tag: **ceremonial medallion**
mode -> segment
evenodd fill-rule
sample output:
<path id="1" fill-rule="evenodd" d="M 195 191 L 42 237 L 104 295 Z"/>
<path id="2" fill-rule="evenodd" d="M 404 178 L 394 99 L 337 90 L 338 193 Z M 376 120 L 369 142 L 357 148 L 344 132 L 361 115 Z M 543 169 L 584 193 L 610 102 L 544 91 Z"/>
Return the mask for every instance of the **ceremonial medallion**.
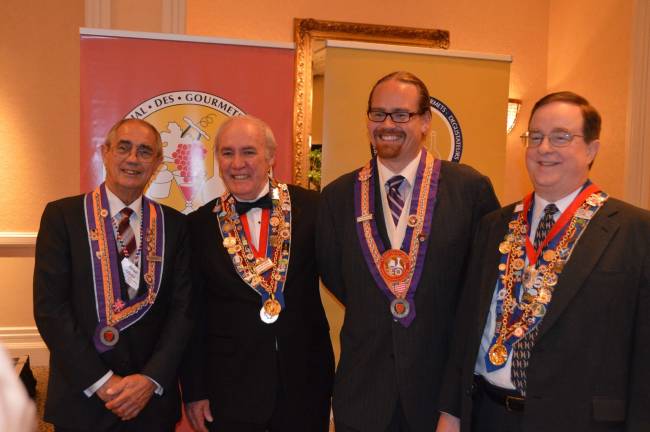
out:
<path id="1" fill-rule="evenodd" d="M 230 236 L 223 238 L 223 246 L 229 249 L 234 247 L 236 244 L 237 243 L 235 237 Z"/>
<path id="2" fill-rule="evenodd" d="M 550 262 L 554 260 L 556 256 L 556 252 L 554 250 L 548 249 L 544 251 L 542 256 L 545 261 Z"/>
<path id="3" fill-rule="evenodd" d="M 508 358 L 508 352 L 504 345 L 498 343 L 493 345 L 489 350 L 488 356 L 491 363 L 497 366 L 501 366 L 505 364 Z"/>
<path id="4" fill-rule="evenodd" d="M 416 214 L 412 214 L 408 216 L 407 224 L 408 226 L 413 228 L 416 227 L 416 226 L 418 222 L 418 218 Z"/>
<path id="5" fill-rule="evenodd" d="M 275 298 L 271 298 L 271 299 L 266 300 L 263 305 L 263 307 L 267 315 L 274 316 L 279 315 L 280 311 L 281 313 L 282 308 L 280 304 Z"/>
<path id="6" fill-rule="evenodd" d="M 277 315 L 270 315 L 266 312 L 264 307 L 263 306 L 260 310 L 260 317 L 261 321 L 267 324 L 271 324 L 275 322 L 279 318 L 279 314 Z"/>
<path id="7" fill-rule="evenodd" d="M 119 331 L 115 327 L 111 326 L 106 326 L 100 330 L 100 342 L 106 346 L 111 347 L 118 343 L 119 337 Z"/>
<path id="8" fill-rule="evenodd" d="M 506 241 L 504 241 L 500 243 L 498 249 L 500 253 L 504 254 L 509 252 L 511 248 L 511 243 Z"/>
<path id="9" fill-rule="evenodd" d="M 382 276 L 389 282 L 399 282 L 404 280 L 408 277 L 411 266 L 409 255 L 405 252 L 399 249 L 389 249 L 383 253 L 381 257 L 380 270 Z"/>
<path id="10" fill-rule="evenodd" d="M 410 310 L 410 305 L 407 300 L 403 299 L 395 299 L 391 302 L 390 307 L 391 313 L 395 318 L 400 319 L 405 317 L 409 314 Z"/>

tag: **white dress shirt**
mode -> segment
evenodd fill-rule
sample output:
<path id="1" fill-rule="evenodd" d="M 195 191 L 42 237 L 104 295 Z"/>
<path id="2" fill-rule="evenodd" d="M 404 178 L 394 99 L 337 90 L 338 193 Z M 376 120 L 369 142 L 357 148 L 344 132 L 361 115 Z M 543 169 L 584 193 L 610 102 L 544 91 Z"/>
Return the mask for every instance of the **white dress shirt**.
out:
<path id="1" fill-rule="evenodd" d="M 262 251 L 259 250 L 259 241 L 261 228 L 262 210 L 261 208 L 253 208 L 245 214 L 248 222 L 249 232 L 251 238 L 248 239 L 260 253 L 266 254 L 266 250 Z M 236 200 L 240 202 L 253 202 L 268 194 L 270 189 L 268 181 L 256 198 L 249 200 L 240 199 L 233 194 Z"/>
<path id="2" fill-rule="evenodd" d="M 511 380 L 512 355 L 512 351 L 510 351 L 506 364 L 502 367 L 491 372 L 486 371 L 485 357 L 490 347 L 494 334 L 496 326 L 496 315 L 497 289 L 495 288 L 481 341 L 479 350 L 474 369 L 474 373 L 478 375 L 482 375 L 487 381 L 496 386 L 507 389 L 516 389 Z M 529 235 L 531 242 L 533 242 L 537 228 L 539 224 L 545 208 L 550 203 L 539 196 L 535 193 L 532 214 L 532 220 Z M 554 220 L 557 221 L 561 215 L 570 205 L 581 190 L 582 186 L 573 192 L 554 203 L 557 207 L 559 211 L 554 215 Z M 526 258 L 526 265 L 529 263 Z"/>
<path id="3" fill-rule="evenodd" d="M 377 158 L 379 181 L 382 186 L 382 193 L 380 193 L 385 224 L 392 249 L 400 249 L 405 235 L 408 219 L 414 183 L 416 178 L 418 165 L 422 154 L 418 153 L 417 157 L 410 162 L 399 172 L 394 172 L 388 168 L 382 163 L 381 158 Z M 405 179 L 399 187 L 399 191 L 404 200 L 404 205 L 397 225 L 395 225 L 389 205 L 387 196 L 388 190 L 387 181 L 397 175 L 402 175 Z"/>

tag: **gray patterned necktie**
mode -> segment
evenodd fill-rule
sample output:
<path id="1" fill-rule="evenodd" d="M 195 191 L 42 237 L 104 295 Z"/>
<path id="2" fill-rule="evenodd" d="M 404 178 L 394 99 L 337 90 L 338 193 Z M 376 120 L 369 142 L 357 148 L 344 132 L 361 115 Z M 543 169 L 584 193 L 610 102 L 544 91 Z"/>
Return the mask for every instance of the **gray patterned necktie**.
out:
<path id="1" fill-rule="evenodd" d="M 526 374 L 532 348 L 535 342 L 539 327 L 539 323 L 535 328 L 530 331 L 520 340 L 513 345 L 513 352 L 511 372 L 511 379 L 516 388 L 525 396 L 527 383 Z M 559 211 L 555 204 L 550 203 L 546 206 L 542 217 L 537 228 L 534 240 L 534 247 L 536 251 L 539 246 L 545 239 L 555 223 L 553 215 Z"/>

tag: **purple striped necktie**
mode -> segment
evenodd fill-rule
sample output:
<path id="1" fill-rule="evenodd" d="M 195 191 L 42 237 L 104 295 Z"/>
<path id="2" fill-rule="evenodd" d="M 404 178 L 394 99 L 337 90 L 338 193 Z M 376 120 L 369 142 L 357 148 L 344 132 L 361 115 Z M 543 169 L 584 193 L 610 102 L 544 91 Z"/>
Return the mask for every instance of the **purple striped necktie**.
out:
<path id="1" fill-rule="evenodd" d="M 405 179 L 402 175 L 397 175 L 390 178 L 386 183 L 388 187 L 388 192 L 387 194 L 388 202 L 391 213 L 395 226 L 397 226 L 404 204 L 404 200 L 399 190 L 401 185 Z"/>

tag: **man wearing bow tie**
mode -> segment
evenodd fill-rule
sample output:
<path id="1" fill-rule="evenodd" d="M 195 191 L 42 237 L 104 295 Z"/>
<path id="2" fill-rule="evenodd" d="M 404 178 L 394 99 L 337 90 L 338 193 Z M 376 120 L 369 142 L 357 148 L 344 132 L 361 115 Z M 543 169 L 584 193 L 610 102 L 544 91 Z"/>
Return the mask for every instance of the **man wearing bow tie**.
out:
<path id="1" fill-rule="evenodd" d="M 146 185 L 162 161 L 162 144 L 157 129 L 143 120 L 125 119 L 114 125 L 101 149 L 106 172 L 106 181 L 91 192 L 49 203 L 43 214 L 36 245 L 34 279 L 34 313 L 36 324 L 50 352 L 50 374 L 44 420 L 54 424 L 57 432 L 97 431 L 101 432 L 172 431 L 182 415 L 177 372 L 191 330 L 189 244 L 185 217 L 174 209 L 155 203 L 143 195 Z"/>
<path id="2" fill-rule="evenodd" d="M 314 253 L 314 236 L 318 197 L 317 193 L 279 183 L 269 176 L 273 164 L 276 145 L 271 129 L 261 120 L 248 116 L 230 118 L 221 126 L 215 141 L 215 150 L 221 176 L 227 189 L 225 194 L 190 215 L 190 227 L 199 324 L 193 338 L 181 378 L 186 409 L 191 424 L 196 431 L 243 432 L 327 431 L 333 367 L 333 356 L 328 326 L 320 298 Z"/>

